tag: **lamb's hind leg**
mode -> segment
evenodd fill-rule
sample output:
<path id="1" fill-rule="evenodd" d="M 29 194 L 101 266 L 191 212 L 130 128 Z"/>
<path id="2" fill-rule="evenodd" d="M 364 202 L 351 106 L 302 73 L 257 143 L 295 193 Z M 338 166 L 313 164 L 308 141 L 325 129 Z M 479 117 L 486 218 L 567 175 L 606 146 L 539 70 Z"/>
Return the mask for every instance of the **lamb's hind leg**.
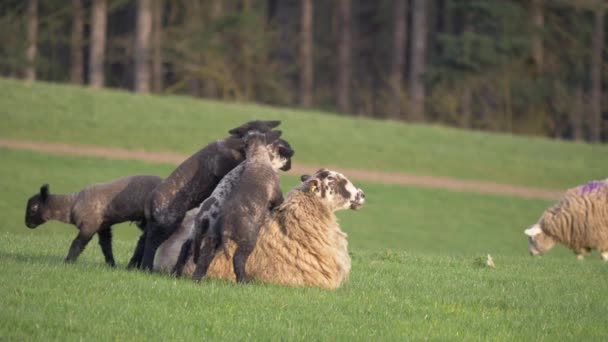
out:
<path id="1" fill-rule="evenodd" d="M 233 261 L 233 265 L 236 278 L 237 283 L 244 283 L 248 281 L 245 270 L 248 257 L 252 253 L 255 246 L 255 241 L 244 241 L 239 243 L 237 248 L 234 254 Z"/>
<path id="2" fill-rule="evenodd" d="M 220 239 L 216 236 L 207 236 L 202 246 L 199 257 L 197 261 L 196 268 L 194 273 L 192 279 L 198 282 L 205 276 L 211 263 L 212 262 L 220 243 Z"/>
<path id="3" fill-rule="evenodd" d="M 65 259 L 65 263 L 71 263 L 75 262 L 78 257 L 82 252 L 88 243 L 91 239 L 93 234 L 92 234 L 85 230 L 80 229 L 78 236 L 74 239 L 70 247 L 68 254 Z"/>
<path id="4" fill-rule="evenodd" d="M 98 232 L 99 242 L 100 245 L 107 264 L 112 267 L 115 267 L 115 261 L 113 256 L 112 245 L 112 233 L 111 226 L 106 227 L 108 228 L 103 228 Z"/>
<path id="5" fill-rule="evenodd" d="M 176 264 L 173 268 L 172 272 L 171 273 L 177 275 L 175 276 L 179 277 L 183 274 L 183 269 L 189 258 L 191 254 L 192 248 L 192 239 L 187 239 L 182 245 Z"/>
<path id="6" fill-rule="evenodd" d="M 136 247 L 127 267 L 127 269 L 131 269 L 140 267 L 142 261 L 145 245 L 146 239 L 146 235 L 145 230 L 139 238 Z"/>

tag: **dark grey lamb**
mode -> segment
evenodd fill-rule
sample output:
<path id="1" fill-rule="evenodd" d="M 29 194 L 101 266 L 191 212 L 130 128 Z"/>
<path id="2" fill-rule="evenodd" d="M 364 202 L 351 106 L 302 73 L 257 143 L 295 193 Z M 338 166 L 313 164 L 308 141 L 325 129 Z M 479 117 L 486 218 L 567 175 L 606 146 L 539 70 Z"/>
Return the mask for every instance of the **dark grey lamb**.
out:
<path id="1" fill-rule="evenodd" d="M 187 261 L 192 254 L 195 262 L 199 259 L 200 246 L 202 242 L 206 237 L 210 227 L 217 227 L 221 210 L 225 202 L 236 187 L 244 170 L 245 163 L 241 162 L 240 164 L 223 177 L 209 197 L 204 200 L 198 208 L 193 209 L 195 218 L 187 224 L 193 224 L 191 236 L 185 241 L 179 254 L 177 262 L 172 271 L 175 275 L 180 276 Z M 269 146 L 270 158 L 274 168 L 278 170 L 287 171 L 291 170 L 291 159 L 294 155 L 294 151 L 287 141 L 281 139 L 272 142 L 273 146 Z M 212 228 L 215 233 L 213 236 L 219 239 L 219 234 Z M 267 140 L 273 140 L 273 137 L 267 137 Z"/>
<path id="2" fill-rule="evenodd" d="M 259 230 L 271 209 L 282 203 L 283 199 L 278 173 L 281 164 L 272 161 L 279 161 L 280 156 L 278 143 L 274 142 L 269 145 L 265 135 L 255 132 L 250 132 L 246 137 L 247 148 L 246 159 L 242 164 L 243 169 L 237 184 L 222 206 L 218 221 L 215 226 L 210 228 L 205 237 L 205 242 L 201 249 L 193 279 L 198 281 L 205 276 L 209 266 L 220 247 L 224 249 L 226 256 L 229 257 L 226 247 L 227 239 L 235 241 L 237 248 L 233 257 L 234 270 L 237 282 L 247 282 L 245 267 L 247 260 L 254 248 L 258 237 Z"/>
<path id="3" fill-rule="evenodd" d="M 152 270 L 154 256 L 159 245 L 167 239 L 180 225 L 187 211 L 194 208 L 210 195 L 221 179 L 225 175 L 245 159 L 244 144 L 243 138 L 246 133 L 254 130 L 265 134 L 280 124 L 280 121 L 263 121 L 255 120 L 229 131 L 230 136 L 224 139 L 213 142 L 197 152 L 182 163 L 152 192 L 145 206 L 145 212 L 147 221 L 145 247 L 141 264 L 143 269 Z"/>
<path id="4" fill-rule="evenodd" d="M 112 225 L 133 220 L 142 230 L 145 225 L 144 205 L 147 197 L 155 187 L 163 181 L 159 176 L 142 175 L 121 178 L 110 182 L 91 185 L 78 192 L 66 194 L 50 194 L 49 185 L 45 184 L 40 188 L 40 192 L 30 198 L 27 203 L 25 221 L 26 226 L 33 229 L 50 220 L 55 220 L 74 225 L 78 228 L 79 233 L 72 243 L 65 259 L 66 262 L 75 262 L 93 236 L 97 233 L 99 237 L 99 242 L 107 264 L 115 267 L 115 262 L 112 251 Z M 140 238 L 139 245 L 140 251 L 143 247 L 143 239 Z"/>

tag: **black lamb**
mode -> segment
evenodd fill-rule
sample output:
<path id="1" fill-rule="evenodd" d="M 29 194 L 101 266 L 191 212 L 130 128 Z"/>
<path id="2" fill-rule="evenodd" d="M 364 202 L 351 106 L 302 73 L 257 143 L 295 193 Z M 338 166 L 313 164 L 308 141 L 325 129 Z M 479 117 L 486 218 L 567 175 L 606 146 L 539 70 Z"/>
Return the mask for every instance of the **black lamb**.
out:
<path id="1" fill-rule="evenodd" d="M 262 121 L 256 120 L 244 124 L 229 131 L 230 137 L 211 143 L 187 159 L 174 170 L 151 194 L 146 204 L 145 211 L 147 221 L 145 247 L 141 264 L 143 269 L 152 270 L 154 256 L 158 248 L 180 225 L 187 211 L 196 207 L 206 198 L 210 195 L 221 179 L 225 175 L 245 159 L 243 136 L 252 131 L 267 133 L 280 124 L 280 121 Z"/>
<path id="2" fill-rule="evenodd" d="M 95 233 L 99 235 L 99 242 L 107 264 L 114 267 L 115 263 L 112 251 L 112 225 L 129 221 L 136 222 L 141 230 L 145 225 L 144 205 L 147 197 L 155 187 L 161 183 L 162 177 L 146 175 L 140 175 L 121 178 L 110 182 L 91 185 L 78 192 L 66 194 L 50 194 L 49 185 L 45 184 L 40 188 L 40 192 L 30 198 L 27 203 L 25 221 L 26 226 L 33 229 L 50 220 L 55 220 L 74 225 L 78 228 L 79 233 L 72 243 L 65 259 L 66 262 L 74 262 L 84 249 Z M 139 244 L 143 244 L 141 237 Z"/>
<path id="3" fill-rule="evenodd" d="M 255 246 L 259 231 L 270 210 L 282 203 L 283 199 L 278 173 L 279 169 L 284 166 L 286 159 L 281 156 L 280 145 L 276 141 L 270 144 L 267 138 L 272 132 L 265 135 L 255 132 L 251 132 L 245 138 L 247 145 L 246 160 L 241 164 L 243 169 L 236 185 L 221 208 L 218 220 L 214 227 L 209 227 L 206 238 L 197 261 L 196 269 L 192 278 L 197 281 L 204 277 L 218 249 L 222 247 L 227 257 L 228 253 L 226 247 L 227 240 L 231 239 L 236 243 L 237 247 L 233 257 L 233 265 L 237 282 L 247 282 L 245 267 L 248 258 Z"/>

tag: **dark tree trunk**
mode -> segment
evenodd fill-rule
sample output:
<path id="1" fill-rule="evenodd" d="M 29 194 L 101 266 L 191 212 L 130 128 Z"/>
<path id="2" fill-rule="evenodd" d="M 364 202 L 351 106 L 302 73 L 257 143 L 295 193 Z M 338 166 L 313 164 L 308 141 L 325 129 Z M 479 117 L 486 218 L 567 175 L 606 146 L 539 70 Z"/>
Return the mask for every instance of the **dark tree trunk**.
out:
<path id="1" fill-rule="evenodd" d="M 601 105 L 602 89 L 601 85 L 602 81 L 601 75 L 602 71 L 602 62 L 603 58 L 602 54 L 604 47 L 604 11 L 605 9 L 602 1 L 598 1 L 598 7 L 595 11 L 591 63 L 591 105 L 589 125 L 590 131 L 590 140 L 593 142 L 601 142 L 601 128 L 602 124 L 601 111 Z"/>
<path id="2" fill-rule="evenodd" d="M 570 123 L 572 134 L 572 139 L 576 141 L 583 141 L 583 124 L 584 102 L 584 94 L 582 86 L 577 86 L 575 92 L 575 100 L 569 114 L 570 118 Z"/>
<path id="3" fill-rule="evenodd" d="M 408 0 L 394 0 L 393 5 L 393 47 L 391 68 L 389 76 L 390 100 L 389 117 L 396 118 L 401 117 L 402 94 L 403 76 L 406 65 L 407 20 Z"/>
<path id="4" fill-rule="evenodd" d="M 163 75 L 162 44 L 163 24 L 162 20 L 163 16 L 163 1 L 159 0 L 154 0 L 153 9 L 153 42 L 152 69 L 153 91 L 160 94 L 163 90 Z"/>
<path id="5" fill-rule="evenodd" d="M 37 45 L 38 14 L 38 0 L 29 0 L 27 10 L 27 39 L 26 58 L 27 64 L 24 73 L 25 80 L 30 81 L 36 81 L 36 69 Z"/>
<path id="6" fill-rule="evenodd" d="M 409 78 L 410 108 L 408 118 L 413 121 L 423 121 L 425 117 L 425 88 L 422 77 L 426 67 L 427 39 L 427 8 L 428 4 L 426 0 L 413 0 L 412 7 L 412 17 L 413 21 L 412 30 L 411 60 Z"/>
<path id="7" fill-rule="evenodd" d="M 73 19 L 72 23 L 71 40 L 71 53 L 70 76 L 71 83 L 82 85 L 84 82 L 84 55 L 83 51 L 84 45 L 84 8 L 82 0 L 72 0 Z"/>
<path id="8" fill-rule="evenodd" d="M 90 87 L 96 89 L 104 87 L 104 72 L 106 36 L 107 8 L 106 0 L 93 0 L 92 9 L 91 32 L 89 61 L 89 81 Z"/>
<path id="9" fill-rule="evenodd" d="M 277 32 L 276 38 L 273 42 L 272 57 L 277 63 L 279 73 L 285 81 L 286 88 L 290 97 L 285 101 L 292 105 L 300 101 L 298 87 L 300 66 L 293 62 L 298 60 L 300 39 L 298 37 L 298 33 L 299 21 L 293 19 L 299 17 L 300 4 L 300 0 L 270 0 L 268 3 L 268 22 Z"/>
<path id="10" fill-rule="evenodd" d="M 538 72 L 542 72 L 543 66 L 543 45 L 542 32 L 544 28 L 543 0 L 533 0 L 532 5 L 533 16 L 534 26 L 536 31 L 533 37 L 532 46 L 532 50 L 533 58 Z"/>
<path id="11" fill-rule="evenodd" d="M 338 110 L 341 112 L 346 113 L 350 112 L 350 91 L 351 69 L 351 53 L 352 49 L 351 30 L 351 0 L 340 0 L 338 6 L 339 25 L 338 60 L 337 99 Z"/>
<path id="12" fill-rule="evenodd" d="M 311 107 L 313 100 L 313 81 L 314 73 L 313 50 L 313 0 L 302 0 L 301 26 L 300 57 L 300 101 L 302 106 L 307 107 Z"/>
<path id="13" fill-rule="evenodd" d="M 137 0 L 137 14 L 135 38 L 134 64 L 135 66 L 135 79 L 134 90 L 138 93 L 149 93 L 150 87 L 150 39 L 152 28 L 152 0 Z"/>

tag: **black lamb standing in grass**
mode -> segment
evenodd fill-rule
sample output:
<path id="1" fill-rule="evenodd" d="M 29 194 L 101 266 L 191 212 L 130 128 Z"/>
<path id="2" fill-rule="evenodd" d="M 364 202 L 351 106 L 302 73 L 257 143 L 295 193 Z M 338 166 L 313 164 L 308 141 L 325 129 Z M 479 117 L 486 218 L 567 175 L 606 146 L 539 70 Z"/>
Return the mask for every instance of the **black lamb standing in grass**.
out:
<path id="1" fill-rule="evenodd" d="M 146 204 L 145 211 L 147 222 L 145 233 L 145 247 L 141 264 L 143 269 L 152 270 L 154 257 L 157 249 L 180 225 L 187 211 L 197 206 L 210 195 L 223 176 L 233 169 L 245 158 L 243 137 L 250 131 L 265 133 L 270 131 L 281 123 L 278 121 L 263 121 L 255 120 L 229 131 L 230 136 L 212 143 L 197 152 L 182 163 L 152 192 Z M 135 261 L 129 267 L 137 266 L 139 262 Z"/>
<path id="2" fill-rule="evenodd" d="M 228 239 L 234 240 L 237 246 L 233 258 L 234 270 L 237 282 L 247 282 L 245 267 L 247 260 L 255 246 L 259 231 L 270 210 L 282 203 L 283 199 L 278 172 L 281 166 L 272 161 L 280 157 L 278 144 L 266 145 L 269 143 L 263 134 L 252 132 L 245 137 L 247 146 L 246 159 L 242 164 L 243 170 L 236 186 L 227 199 L 221 210 L 220 215 L 215 227 L 210 227 L 200 253 L 193 279 L 198 281 L 206 275 L 207 270 L 219 248 L 223 248 L 227 257 L 226 243 Z"/>
<path id="3" fill-rule="evenodd" d="M 31 197 L 27 203 L 25 221 L 26 226 L 33 229 L 50 220 L 55 220 L 74 225 L 78 228 L 79 233 L 72 243 L 65 261 L 74 262 L 84 249 L 93 236 L 97 233 L 99 237 L 99 242 L 107 264 L 115 267 L 115 262 L 112 250 L 112 225 L 124 222 L 135 221 L 142 230 L 145 225 L 144 205 L 147 197 L 155 187 L 161 183 L 162 179 L 157 176 L 142 175 L 121 178 L 110 182 L 91 185 L 76 193 L 62 194 L 50 194 L 48 183 L 42 186 L 39 193 Z M 139 244 L 143 244 L 144 240 L 140 238 Z"/>

